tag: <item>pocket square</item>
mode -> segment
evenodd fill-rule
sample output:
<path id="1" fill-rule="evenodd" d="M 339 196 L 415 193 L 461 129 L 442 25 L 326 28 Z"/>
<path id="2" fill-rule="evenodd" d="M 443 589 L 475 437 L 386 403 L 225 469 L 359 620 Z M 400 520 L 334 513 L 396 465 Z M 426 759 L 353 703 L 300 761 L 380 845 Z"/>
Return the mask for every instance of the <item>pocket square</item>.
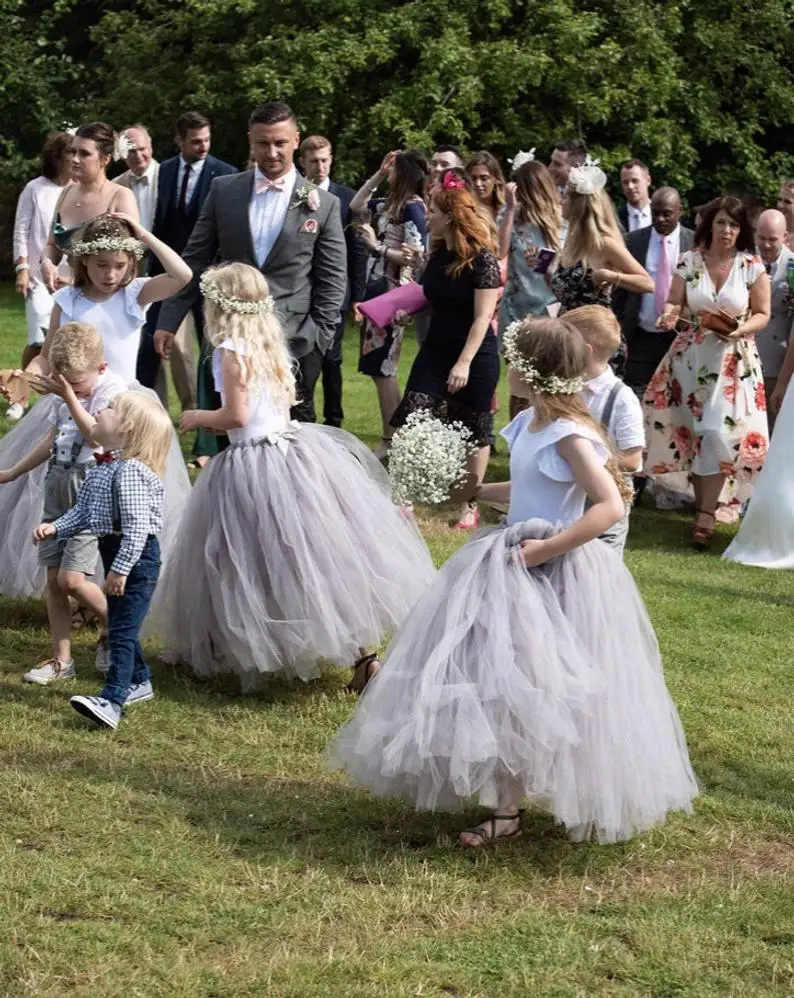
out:
<path id="1" fill-rule="evenodd" d="M 312 217 L 304 221 L 300 228 L 299 232 L 311 234 L 316 234 L 319 228 L 318 221 Z"/>

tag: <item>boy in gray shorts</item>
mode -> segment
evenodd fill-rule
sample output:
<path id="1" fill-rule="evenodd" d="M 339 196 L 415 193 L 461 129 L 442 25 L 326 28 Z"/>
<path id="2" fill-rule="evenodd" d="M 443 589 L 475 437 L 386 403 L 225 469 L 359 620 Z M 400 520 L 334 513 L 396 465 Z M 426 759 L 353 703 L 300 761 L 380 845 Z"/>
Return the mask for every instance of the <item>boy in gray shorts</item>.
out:
<path id="1" fill-rule="evenodd" d="M 74 505 L 80 485 L 94 462 L 94 445 L 91 438 L 96 416 L 114 397 L 127 389 L 126 384 L 109 370 L 104 360 L 101 336 L 93 327 L 84 323 L 70 322 L 58 329 L 53 337 L 49 353 L 52 377 L 30 379 L 35 388 L 61 397 L 53 409 L 53 428 L 29 454 L 8 470 L 0 472 L 0 485 L 13 481 L 49 460 L 44 486 L 43 522 L 52 522 Z M 46 598 L 54 655 L 23 675 L 25 681 L 44 685 L 58 679 L 74 678 L 75 671 L 71 653 L 71 612 L 69 597 L 73 597 L 97 615 L 103 630 L 97 650 L 97 667 L 107 669 L 107 643 L 105 635 L 107 605 L 103 590 L 89 578 L 95 574 L 98 561 L 98 542 L 93 534 L 85 531 L 67 539 L 47 539 L 38 546 L 38 556 L 47 573 Z"/>

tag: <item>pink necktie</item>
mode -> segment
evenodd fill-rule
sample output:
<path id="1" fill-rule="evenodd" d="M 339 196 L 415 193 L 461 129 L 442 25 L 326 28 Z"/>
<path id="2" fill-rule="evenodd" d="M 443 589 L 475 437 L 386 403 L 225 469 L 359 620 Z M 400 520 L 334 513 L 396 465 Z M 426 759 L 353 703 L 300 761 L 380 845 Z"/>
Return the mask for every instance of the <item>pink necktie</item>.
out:
<path id="1" fill-rule="evenodd" d="M 255 186 L 255 194 L 266 192 L 272 190 L 279 192 L 283 192 L 285 189 L 285 178 L 280 178 L 276 180 L 272 181 L 266 178 L 257 176 Z"/>
<path id="2" fill-rule="evenodd" d="M 663 313 L 668 296 L 672 278 L 672 266 L 670 258 L 667 238 L 662 238 L 660 245 L 659 257 L 656 276 L 655 295 L 655 306 L 657 318 Z"/>

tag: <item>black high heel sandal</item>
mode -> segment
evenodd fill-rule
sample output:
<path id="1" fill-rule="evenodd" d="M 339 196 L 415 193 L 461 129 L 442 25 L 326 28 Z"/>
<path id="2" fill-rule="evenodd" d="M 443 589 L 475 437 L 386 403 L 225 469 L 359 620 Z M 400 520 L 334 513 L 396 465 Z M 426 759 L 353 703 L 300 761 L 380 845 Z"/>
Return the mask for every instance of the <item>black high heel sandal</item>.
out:
<path id="1" fill-rule="evenodd" d="M 344 688 L 348 692 L 361 695 L 370 680 L 381 671 L 381 667 L 377 653 L 370 653 L 360 658 L 355 662 L 353 667 L 354 671 L 352 681 Z"/>
<path id="2" fill-rule="evenodd" d="M 485 835 L 479 826 L 463 830 L 459 835 L 473 835 L 481 840 L 477 843 L 465 844 L 460 842 L 461 848 L 480 848 L 490 842 L 519 838 L 523 834 L 524 826 L 523 822 L 524 810 L 520 809 L 514 814 L 507 815 L 501 814 L 494 814 L 479 824 L 486 825 L 490 824 L 490 835 Z M 496 821 L 517 821 L 518 823 L 515 829 L 511 832 L 496 835 Z"/>

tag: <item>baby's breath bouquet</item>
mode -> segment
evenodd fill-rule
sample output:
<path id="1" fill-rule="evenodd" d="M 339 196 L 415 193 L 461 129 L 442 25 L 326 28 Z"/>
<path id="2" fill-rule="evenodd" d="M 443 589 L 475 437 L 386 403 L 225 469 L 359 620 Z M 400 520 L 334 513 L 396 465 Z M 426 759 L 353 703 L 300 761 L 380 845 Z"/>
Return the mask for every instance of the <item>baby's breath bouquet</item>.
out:
<path id="1" fill-rule="evenodd" d="M 445 424 L 429 412 L 420 410 L 409 414 L 404 425 L 394 433 L 389 456 L 389 468 L 393 489 L 392 497 L 394 502 L 401 505 L 410 503 L 439 504 L 450 498 L 450 490 L 466 477 L 466 459 L 471 450 L 471 432 L 460 423 Z"/>

